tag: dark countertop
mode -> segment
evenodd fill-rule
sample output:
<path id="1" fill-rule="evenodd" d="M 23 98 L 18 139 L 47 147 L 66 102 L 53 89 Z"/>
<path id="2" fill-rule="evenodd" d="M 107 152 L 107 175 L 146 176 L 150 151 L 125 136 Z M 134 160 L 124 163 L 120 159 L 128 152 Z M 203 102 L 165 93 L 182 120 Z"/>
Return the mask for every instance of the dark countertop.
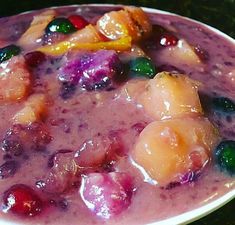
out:
<path id="1" fill-rule="evenodd" d="M 75 0 L 51 0 L 43 1 L 21 0 L 19 5 L 19 2 L 15 0 L 7 0 L 5 1 L 1 0 L 0 17 L 16 14 L 24 11 L 58 5 L 90 3 L 105 3 L 128 4 L 133 4 L 138 5 L 160 9 L 176 13 L 185 16 L 190 17 L 210 25 L 217 28 L 222 31 L 235 38 L 235 0 L 199 0 L 195 1 L 191 0 L 134 0 L 100 0 L 102 1 L 82 0 L 77 1 Z M 235 207 L 235 199 L 223 207 L 214 212 L 207 216 L 195 222 L 189 225 L 235 225 L 235 215 L 234 211 Z"/>

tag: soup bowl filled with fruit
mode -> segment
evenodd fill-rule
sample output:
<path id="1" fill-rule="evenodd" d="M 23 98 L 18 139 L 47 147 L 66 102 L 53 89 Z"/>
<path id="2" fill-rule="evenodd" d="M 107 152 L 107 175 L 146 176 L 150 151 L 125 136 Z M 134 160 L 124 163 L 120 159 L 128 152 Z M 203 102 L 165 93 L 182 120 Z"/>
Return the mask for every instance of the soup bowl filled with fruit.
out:
<path id="1" fill-rule="evenodd" d="M 235 88 L 234 40 L 211 28 L 191 20 L 157 10 L 127 6 L 95 5 L 74 6 L 50 8 L 0 19 L 3 27 L 0 33 L 0 147 L 1 151 L 0 168 L 1 224 L 67 224 L 71 225 L 90 224 L 179 224 L 191 221 L 217 208 L 233 198 L 235 194 L 235 141 L 234 137 L 235 127 L 234 119 L 235 113 Z"/>

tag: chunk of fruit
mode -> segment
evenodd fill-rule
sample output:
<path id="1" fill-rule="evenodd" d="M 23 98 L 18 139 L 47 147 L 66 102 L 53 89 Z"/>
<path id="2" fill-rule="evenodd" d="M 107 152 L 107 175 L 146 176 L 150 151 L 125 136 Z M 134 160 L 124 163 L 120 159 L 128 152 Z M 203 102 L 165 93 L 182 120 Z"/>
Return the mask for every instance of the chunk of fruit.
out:
<path id="1" fill-rule="evenodd" d="M 120 96 L 125 98 L 128 101 L 134 101 L 138 103 L 137 99 L 138 99 L 141 94 L 142 94 L 146 87 L 148 83 L 148 80 L 146 79 L 131 79 L 130 81 L 126 82 L 123 86 L 121 90 L 121 92 Z"/>
<path id="2" fill-rule="evenodd" d="M 80 40 L 76 41 L 63 41 L 57 44 L 56 44 L 49 46 L 44 46 L 37 49 L 37 50 L 53 56 L 58 56 L 66 53 L 71 50 L 84 50 L 97 51 L 101 49 L 111 50 L 120 51 L 125 51 L 130 49 L 131 47 L 131 38 L 129 37 L 124 37 L 124 38 L 117 40 L 113 41 L 109 41 L 103 42 L 104 41 L 98 42 L 80 42 Z"/>
<path id="3" fill-rule="evenodd" d="M 100 167 L 105 166 L 113 161 L 114 161 L 123 154 L 123 147 L 120 141 L 117 137 L 112 137 L 112 138 L 105 136 L 94 136 L 93 138 L 84 142 L 75 153 L 75 159 L 77 163 L 80 167 Z"/>
<path id="4" fill-rule="evenodd" d="M 231 100 L 229 98 L 223 97 L 217 97 L 219 98 L 214 98 L 212 102 L 215 109 L 222 112 L 229 113 L 234 113 L 235 111 L 235 103 Z"/>
<path id="5" fill-rule="evenodd" d="M 171 74 L 167 72 L 163 72 L 156 75 L 154 79 L 150 80 L 143 91 L 138 100 L 139 103 L 142 104 L 146 112 L 155 119 L 159 120 L 160 119 L 175 118 L 182 117 L 190 115 L 192 116 L 202 114 L 202 110 L 198 93 L 198 83 L 184 75 L 178 74 Z"/>
<path id="6" fill-rule="evenodd" d="M 124 10 L 127 11 L 131 18 L 135 26 L 136 26 L 137 32 L 133 37 L 134 40 L 139 40 L 147 38 L 151 33 L 152 29 L 152 24 L 151 24 L 147 15 L 140 7 L 126 6 L 125 5 Z"/>
<path id="7" fill-rule="evenodd" d="M 46 114 L 47 110 L 46 103 L 46 96 L 43 94 L 34 94 L 27 99 L 25 103 L 24 108 L 17 112 L 13 119 L 15 123 L 26 125 L 37 121 L 42 119 Z"/>
<path id="8" fill-rule="evenodd" d="M 96 28 L 92 25 L 88 25 L 82 29 L 77 31 L 69 37 L 68 41 L 72 43 L 96 43 L 102 41 L 102 38 Z"/>
<path id="9" fill-rule="evenodd" d="M 221 170 L 225 171 L 232 175 L 234 175 L 235 173 L 235 141 L 229 140 L 225 140 L 227 141 L 223 141 L 216 147 L 215 152 L 215 160 Z"/>
<path id="10" fill-rule="evenodd" d="M 53 161 L 50 159 L 53 163 L 51 163 L 52 167 L 49 172 L 47 176 L 44 178 L 45 186 L 43 187 L 46 192 L 53 193 L 62 193 L 69 188 L 70 188 L 76 177 L 77 172 L 78 170 L 78 166 L 75 161 L 74 154 L 73 152 L 69 151 L 59 151 L 53 155 Z"/>
<path id="11" fill-rule="evenodd" d="M 166 48 L 164 48 L 161 52 L 161 57 L 165 59 L 167 60 L 165 61 L 169 61 L 169 59 L 174 59 L 174 63 L 182 65 L 187 65 L 196 66 L 201 64 L 201 61 L 197 54 L 195 52 L 192 46 L 186 41 L 182 39 L 178 40 L 178 41 L 176 46 L 170 46 Z"/>
<path id="12" fill-rule="evenodd" d="M 34 122 L 26 126 L 19 125 L 19 124 L 14 126 L 16 127 L 20 127 L 18 135 L 19 135 L 21 139 L 24 144 L 24 149 L 27 150 L 27 149 L 37 151 L 41 151 L 45 150 L 47 145 L 52 141 L 52 137 L 49 132 L 48 129 L 48 127 L 43 123 L 38 122 Z"/>
<path id="13" fill-rule="evenodd" d="M 38 215 L 42 210 L 43 208 L 43 204 L 42 200 L 38 197 L 34 190 L 28 186 L 23 184 L 18 184 L 9 188 L 3 195 L 3 211 L 7 213 L 7 212 L 11 212 L 19 216 L 30 216 L 30 217 Z"/>
<path id="14" fill-rule="evenodd" d="M 175 35 L 177 32 L 176 28 L 171 25 L 167 24 L 165 24 L 163 28 L 162 26 L 155 24 L 153 24 L 152 27 L 152 31 L 148 39 L 144 42 L 142 44 L 143 47 L 149 49 L 161 49 L 165 47 L 167 48 L 173 46 L 177 45 L 178 41 L 178 39 Z"/>
<path id="15" fill-rule="evenodd" d="M 97 28 L 103 35 L 112 40 L 116 40 L 126 36 L 130 36 L 133 40 L 134 41 L 138 41 L 146 37 L 150 34 L 152 28 L 147 16 L 141 8 L 133 7 L 124 7 L 124 9 L 119 11 L 114 11 L 104 14 L 97 22 Z"/>
<path id="16" fill-rule="evenodd" d="M 133 40 L 134 41 L 138 41 L 146 37 L 150 34 L 152 28 L 147 16 L 141 8 L 133 7 L 124 7 L 124 9 L 119 11 L 114 11 L 104 14 L 97 22 L 97 28 L 103 35 L 112 40 L 116 40 L 126 36 L 130 36 Z"/>
<path id="17" fill-rule="evenodd" d="M 19 56 L 17 56 L 12 58 L 8 61 L 1 64 L 0 65 L 0 103 L 3 102 L 3 103 L 8 102 L 14 102 L 18 101 L 27 96 L 29 87 L 30 85 L 30 79 L 31 75 L 28 70 L 26 66 L 24 58 Z"/>
<path id="18" fill-rule="evenodd" d="M 149 78 L 153 78 L 156 74 L 156 68 L 153 62 L 149 58 L 143 57 L 138 57 L 134 59 L 132 59 L 129 63 L 129 67 L 131 75 L 132 76 L 141 76 Z"/>
<path id="19" fill-rule="evenodd" d="M 63 33 L 64 34 L 68 34 L 72 33 L 76 31 L 76 29 L 72 23 L 71 23 L 69 19 L 61 17 L 53 19 L 50 23 L 49 23 L 45 29 L 46 33 L 55 32 Z"/>
<path id="20" fill-rule="evenodd" d="M 2 62 L 7 60 L 13 57 L 14 56 L 19 55 L 21 51 L 20 47 L 17 46 L 12 44 L 2 48 L 0 48 L 0 63 L 2 63 Z"/>
<path id="21" fill-rule="evenodd" d="M 116 40 L 129 35 L 129 29 L 131 31 L 132 27 L 134 27 L 133 22 L 127 12 L 123 10 L 119 10 L 121 11 L 114 11 L 104 14 L 97 22 L 97 28 L 103 35 L 112 40 Z M 134 31 L 136 32 L 136 28 Z"/>
<path id="22" fill-rule="evenodd" d="M 79 30 L 85 27 L 89 24 L 82 16 L 78 15 L 72 15 L 68 17 L 69 21 L 73 24 L 76 29 Z"/>
<path id="23" fill-rule="evenodd" d="M 38 15 L 35 15 L 31 23 L 29 28 L 26 31 L 20 38 L 17 43 L 21 46 L 27 47 L 28 46 L 32 46 L 43 36 L 45 29 L 50 21 L 55 17 L 56 13 L 54 10 L 48 10 L 43 12 Z"/>
<path id="24" fill-rule="evenodd" d="M 58 159 L 57 161 L 58 157 L 57 158 L 58 154 L 60 157 L 60 154 L 64 154 L 71 153 L 74 151 L 67 149 L 63 149 L 59 150 L 54 153 L 49 157 L 48 162 L 48 167 L 51 168 L 55 166 L 56 166 Z M 73 154 L 69 154 L 69 156 L 73 157 Z M 66 156 L 67 158 L 67 155 Z"/>
<path id="25" fill-rule="evenodd" d="M 114 76 L 116 75 L 120 75 L 122 67 L 121 63 L 116 52 L 111 50 L 98 50 L 100 51 L 83 54 L 78 56 L 75 60 L 67 62 L 69 63 L 63 67 L 60 72 L 59 79 L 63 82 L 69 82 L 74 84 L 78 84 L 88 90 L 98 89 L 103 88 L 110 85 Z"/>
<path id="26" fill-rule="evenodd" d="M 150 178 L 154 180 L 160 185 L 166 185 L 172 182 L 180 182 L 184 175 L 191 171 L 195 171 L 202 170 L 205 165 L 210 161 L 211 153 L 218 141 L 218 135 L 217 131 L 207 119 L 203 118 L 192 119 L 190 118 L 185 118 L 183 119 L 176 119 L 153 122 L 146 127 L 144 129 L 141 133 L 131 154 L 132 157 L 137 164 L 144 169 Z"/>
<path id="27" fill-rule="evenodd" d="M 120 213 L 127 209 L 131 203 L 131 200 L 133 192 L 133 182 L 132 178 L 128 175 L 124 173 L 113 172 L 108 174 L 102 173 L 93 173 L 86 175 L 88 176 L 83 176 L 82 180 L 82 184 L 80 189 L 80 193 L 84 202 L 88 208 L 92 211 L 98 216 L 107 219 Z"/>

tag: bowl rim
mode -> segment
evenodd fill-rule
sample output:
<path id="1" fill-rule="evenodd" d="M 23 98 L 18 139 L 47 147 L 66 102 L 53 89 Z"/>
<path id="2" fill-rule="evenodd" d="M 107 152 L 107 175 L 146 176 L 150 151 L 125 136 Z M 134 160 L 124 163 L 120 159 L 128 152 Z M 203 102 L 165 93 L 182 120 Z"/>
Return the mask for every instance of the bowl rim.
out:
<path id="1" fill-rule="evenodd" d="M 152 222 L 145 225 L 167 225 L 172 224 L 177 225 L 181 225 L 189 223 L 199 219 L 209 214 L 223 206 L 235 198 L 235 188 L 218 198 L 204 205 L 178 215 L 165 219 L 158 221 Z M 191 18 L 186 17 L 181 15 L 166 11 L 148 7 L 141 7 L 145 12 L 150 13 L 155 13 L 165 15 L 175 16 L 192 22 L 208 29 L 227 40 L 234 44 L 235 44 L 235 40 L 232 37 L 216 28 L 204 23 Z M 27 14 L 35 12 L 41 10 L 50 9 L 54 9 L 66 7 L 66 8 L 75 7 L 84 7 L 88 6 L 101 7 L 121 7 L 125 5 L 121 4 L 106 4 L 98 3 L 92 4 L 80 4 L 64 5 L 48 7 L 45 8 L 26 11 L 15 15 L 9 16 L 10 17 Z M 17 223 L 13 221 L 7 221 L 4 219 L 0 218 L 1 225 L 23 225 L 23 222 Z"/>

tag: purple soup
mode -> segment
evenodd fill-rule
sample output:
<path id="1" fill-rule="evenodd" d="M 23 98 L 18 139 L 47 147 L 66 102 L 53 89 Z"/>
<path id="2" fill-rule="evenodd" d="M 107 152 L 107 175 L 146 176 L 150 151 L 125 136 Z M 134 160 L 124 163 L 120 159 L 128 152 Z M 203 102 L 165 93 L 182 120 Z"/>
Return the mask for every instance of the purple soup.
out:
<path id="1" fill-rule="evenodd" d="M 1 219 L 19 224 L 61 225 L 104 224 L 145 224 L 169 218 L 200 207 L 234 189 L 235 185 L 235 50 L 234 41 L 220 35 L 205 26 L 177 16 L 146 12 L 136 7 L 119 7 L 73 6 L 42 10 L 0 19 L 2 26 L 0 34 L 0 190 Z"/>

